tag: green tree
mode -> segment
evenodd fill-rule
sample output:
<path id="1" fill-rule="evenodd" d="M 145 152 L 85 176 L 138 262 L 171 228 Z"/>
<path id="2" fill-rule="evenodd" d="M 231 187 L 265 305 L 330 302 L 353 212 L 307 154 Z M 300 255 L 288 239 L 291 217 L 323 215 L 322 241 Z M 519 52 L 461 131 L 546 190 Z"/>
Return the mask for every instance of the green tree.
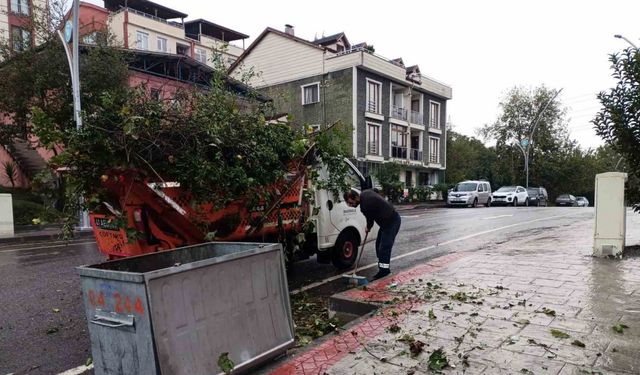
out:
<path id="1" fill-rule="evenodd" d="M 447 133 L 447 179 L 449 182 L 456 183 L 463 180 L 474 179 L 492 179 L 492 167 L 496 158 L 494 151 L 486 147 L 483 142 L 473 137 L 466 136 L 449 129 Z"/>
<path id="2" fill-rule="evenodd" d="M 624 52 L 611 55 L 609 59 L 611 63 L 612 75 L 617 81 L 616 86 L 608 91 L 604 91 L 598 94 L 602 109 L 596 115 L 593 121 L 597 134 L 620 155 L 624 158 L 624 168 L 632 177 L 627 187 L 628 201 L 635 202 L 634 207 L 636 211 L 640 210 L 640 191 L 637 184 L 631 182 L 636 181 L 640 173 L 640 50 L 633 48 L 628 48 Z"/>
<path id="3" fill-rule="evenodd" d="M 399 163 L 392 162 L 382 164 L 376 171 L 375 176 L 382 187 L 383 194 L 392 201 L 397 202 L 403 193 L 404 185 L 400 180 L 400 172 L 402 171 L 402 167 Z"/>
<path id="4" fill-rule="evenodd" d="M 563 187 L 560 183 L 563 165 L 566 160 L 566 156 L 575 151 L 576 144 L 569 139 L 566 117 L 566 109 L 558 100 L 552 100 L 557 92 L 544 86 L 531 89 L 516 86 L 508 92 L 500 103 L 501 111 L 497 120 L 493 124 L 485 125 L 480 131 L 480 135 L 486 140 L 492 140 L 496 141 L 494 149 L 496 157 L 492 170 L 493 181 L 494 187 L 511 184 L 525 185 L 524 154 L 515 144 L 527 138 L 531 144 L 529 159 L 529 180 L 531 186 L 545 186 L 553 196 L 563 192 Z M 535 131 L 531 137 L 532 132 L 536 123 Z"/>

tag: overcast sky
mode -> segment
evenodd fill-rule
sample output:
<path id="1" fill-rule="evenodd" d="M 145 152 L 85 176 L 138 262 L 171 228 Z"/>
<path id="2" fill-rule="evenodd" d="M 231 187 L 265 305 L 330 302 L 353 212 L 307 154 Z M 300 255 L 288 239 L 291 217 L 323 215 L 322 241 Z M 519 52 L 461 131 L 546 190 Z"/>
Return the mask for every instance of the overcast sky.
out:
<path id="1" fill-rule="evenodd" d="M 553 89 L 564 89 L 559 98 L 569 110 L 571 136 L 585 147 L 595 147 L 602 144 L 589 122 L 600 107 L 595 94 L 614 85 L 608 60 L 609 54 L 620 51 L 629 46 L 624 40 L 614 38 L 613 34 L 621 34 L 640 46 L 640 0 L 549 0 L 523 1 L 513 0 L 369 1 L 326 0 L 318 2 L 302 1 L 241 1 L 154 0 L 161 4 L 189 14 L 189 19 L 202 18 L 250 35 L 246 47 L 268 26 L 283 30 L 286 23 L 294 25 L 296 36 L 309 39 L 344 31 L 351 43 L 366 42 L 375 46 L 376 53 L 389 58 L 402 57 L 406 65 L 418 64 L 423 74 L 451 85 L 454 98 L 447 104 L 448 115 L 455 131 L 474 136 L 476 128 L 496 120 L 498 113 L 498 104 L 506 91 L 515 86 L 534 87 L 544 85 Z M 100 0 L 90 1 L 102 6 Z"/>

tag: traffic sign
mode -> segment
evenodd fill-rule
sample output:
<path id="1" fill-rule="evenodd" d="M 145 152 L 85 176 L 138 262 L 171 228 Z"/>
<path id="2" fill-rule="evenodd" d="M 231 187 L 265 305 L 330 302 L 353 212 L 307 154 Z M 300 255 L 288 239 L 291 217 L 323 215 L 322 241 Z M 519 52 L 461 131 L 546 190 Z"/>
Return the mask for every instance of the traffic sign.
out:
<path id="1" fill-rule="evenodd" d="M 73 31 L 73 23 L 71 20 L 67 20 L 64 27 L 64 38 L 67 43 L 70 43 L 72 39 Z"/>

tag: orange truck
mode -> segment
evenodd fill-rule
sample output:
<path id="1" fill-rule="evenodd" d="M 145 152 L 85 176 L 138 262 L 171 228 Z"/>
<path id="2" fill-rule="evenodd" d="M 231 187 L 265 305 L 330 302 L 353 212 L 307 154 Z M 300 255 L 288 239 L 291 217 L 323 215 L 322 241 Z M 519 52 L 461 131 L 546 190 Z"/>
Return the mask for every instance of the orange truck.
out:
<path id="1" fill-rule="evenodd" d="M 315 253 L 320 263 L 332 263 L 341 270 L 352 266 L 365 233 L 366 220 L 358 208 L 349 207 L 340 197 L 334 197 L 331 192 L 314 188 L 308 177 L 308 166 L 302 162 L 292 165 L 286 178 L 267 188 L 274 199 L 250 207 L 245 200 L 239 199 L 220 209 L 207 202 L 193 208 L 190 194 L 174 182 L 152 180 L 133 170 L 113 171 L 102 176 L 102 183 L 107 192 L 108 201 L 103 203 L 101 210 L 90 213 L 90 221 L 95 235 L 99 250 L 110 259 L 115 259 L 151 253 L 209 241 L 278 242 L 283 243 L 289 261 L 308 258 Z M 349 160 L 345 159 L 349 169 L 348 184 L 355 190 L 372 187 L 371 179 L 365 177 Z M 327 178 L 329 171 L 320 165 L 318 173 L 320 179 Z M 369 234 L 368 240 L 375 240 L 376 230 Z"/>

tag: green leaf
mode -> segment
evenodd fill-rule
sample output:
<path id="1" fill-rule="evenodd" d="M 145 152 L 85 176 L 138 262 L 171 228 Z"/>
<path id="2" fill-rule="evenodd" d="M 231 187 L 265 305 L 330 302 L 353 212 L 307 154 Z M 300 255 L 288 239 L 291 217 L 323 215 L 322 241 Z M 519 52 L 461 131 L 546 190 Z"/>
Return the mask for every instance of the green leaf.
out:
<path id="1" fill-rule="evenodd" d="M 445 368 L 449 365 L 448 360 L 444 351 L 442 347 L 432 352 L 428 360 L 428 367 L 432 370 L 436 371 L 440 371 Z"/>
<path id="2" fill-rule="evenodd" d="M 227 352 L 223 352 L 219 357 L 217 363 L 220 369 L 227 375 L 232 373 L 233 369 L 235 366 L 232 360 L 228 357 L 229 353 Z"/>
<path id="3" fill-rule="evenodd" d="M 433 320 L 437 319 L 437 318 L 434 312 L 433 313 L 433 309 L 431 308 L 428 313 L 428 316 L 430 320 Z"/>
<path id="4" fill-rule="evenodd" d="M 555 329 L 551 329 L 550 332 L 551 333 L 553 337 L 563 339 L 569 338 L 570 336 L 570 335 L 562 331 Z"/>
<path id="5" fill-rule="evenodd" d="M 623 334 L 624 330 L 624 329 L 629 328 L 627 325 L 621 323 L 614 325 L 612 328 L 616 333 Z"/>
<path id="6" fill-rule="evenodd" d="M 400 331 L 402 329 L 396 324 L 392 324 L 388 329 L 388 331 L 392 333 L 396 333 Z"/>
<path id="7" fill-rule="evenodd" d="M 577 340 L 574 340 L 571 344 L 571 345 L 583 348 L 585 348 L 586 345 L 582 342 L 581 341 L 576 339 Z"/>

